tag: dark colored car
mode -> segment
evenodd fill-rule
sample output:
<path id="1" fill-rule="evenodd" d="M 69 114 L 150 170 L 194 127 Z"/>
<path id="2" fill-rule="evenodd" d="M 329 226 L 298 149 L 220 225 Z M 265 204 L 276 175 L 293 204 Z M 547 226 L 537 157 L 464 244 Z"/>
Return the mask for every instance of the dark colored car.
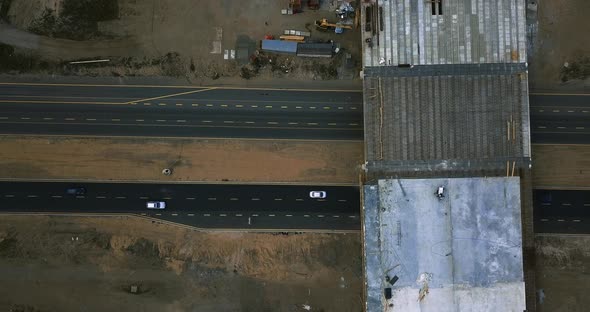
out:
<path id="1" fill-rule="evenodd" d="M 86 193 L 86 189 L 83 187 L 73 187 L 66 189 L 66 194 L 71 195 L 85 195 Z"/>

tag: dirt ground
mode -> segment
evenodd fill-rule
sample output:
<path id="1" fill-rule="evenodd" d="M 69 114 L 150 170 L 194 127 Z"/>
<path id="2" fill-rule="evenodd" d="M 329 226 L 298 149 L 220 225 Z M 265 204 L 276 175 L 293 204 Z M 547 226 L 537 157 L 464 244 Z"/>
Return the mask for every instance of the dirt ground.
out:
<path id="1" fill-rule="evenodd" d="M 158 181 L 260 182 L 343 183 L 351 184 L 358 182 L 358 170 L 362 157 L 362 142 L 344 142 L 328 141 L 324 142 L 294 141 L 203 139 L 92 138 L 52 137 L 27 137 L 1 136 L 0 141 L 0 178 L 35 179 L 48 179 Z M 174 170 L 172 176 L 165 176 L 161 173 L 162 169 L 170 167 Z"/>
<path id="2" fill-rule="evenodd" d="M 540 312 L 578 312 L 587 311 L 590 304 L 590 298 L 587 294 L 587 290 L 590 285 L 588 275 L 590 271 L 590 237 L 586 236 L 562 235 L 537 235 L 536 240 L 536 282 L 538 303 L 536 308 Z"/>
<path id="3" fill-rule="evenodd" d="M 534 188 L 578 189 L 590 189 L 590 145 L 536 145 L 532 145 L 533 164 L 532 168 L 533 184 Z"/>
<path id="4" fill-rule="evenodd" d="M 586 0 L 538 0 L 538 7 L 538 32 L 533 51 L 529 51 L 529 83 L 532 89 L 544 89 L 581 90 L 590 86 L 590 77 L 584 81 L 576 80 L 571 80 L 567 82 L 562 82 L 561 73 L 565 63 L 574 64 L 582 57 L 590 57 L 590 42 L 584 29 L 590 28 L 590 22 L 587 18 L 590 14 L 590 2 Z M 587 63 L 585 67 L 590 67 Z"/>
<path id="5" fill-rule="evenodd" d="M 84 41 L 76 41 L 40 36 L 27 32 L 43 14 L 45 8 L 53 9 L 57 17 L 63 9 L 63 0 L 13 0 L 6 16 L 11 25 L 0 25 L 0 41 L 18 48 L 17 52 L 33 53 L 54 61 L 109 57 L 111 62 L 100 66 L 50 67 L 44 70 L 49 74 L 57 72 L 77 75 L 142 76 L 185 76 L 190 82 L 203 83 L 223 77 L 239 76 L 241 66 L 237 60 L 224 60 L 224 52 L 246 47 L 255 48 L 266 35 L 280 36 L 286 30 L 311 31 L 313 40 L 333 40 L 347 51 L 334 59 L 301 58 L 289 56 L 279 56 L 273 69 L 265 68 L 256 75 L 263 79 L 276 78 L 313 79 L 356 78 L 360 67 L 360 30 L 351 31 L 340 35 L 315 31 L 313 27 L 314 20 L 325 18 L 336 22 L 335 10 L 338 0 L 325 0 L 319 11 L 312 11 L 304 7 L 304 13 L 283 16 L 280 10 L 288 7 L 288 0 L 276 1 L 254 0 L 237 1 L 167 0 L 152 1 L 118 0 L 118 18 L 98 22 L 97 30 L 102 36 Z M 338 77 L 323 75 L 314 70 L 325 65 L 338 71 Z M 347 52 L 351 58 L 347 59 Z"/>
<path id="6" fill-rule="evenodd" d="M 203 233 L 132 218 L 87 218 L 3 216 L 0 220 L 0 311 L 259 311 L 305 311 L 305 305 L 311 306 L 311 311 L 361 311 L 361 291 L 362 283 L 360 234 L 297 234 Z M 138 293 L 130 293 L 133 285 L 138 286 Z"/>

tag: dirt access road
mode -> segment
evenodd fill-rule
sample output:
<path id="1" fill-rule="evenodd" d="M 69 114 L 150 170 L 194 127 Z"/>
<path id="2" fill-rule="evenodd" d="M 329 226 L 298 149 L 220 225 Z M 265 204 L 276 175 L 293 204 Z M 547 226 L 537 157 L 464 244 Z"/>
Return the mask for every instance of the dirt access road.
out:
<path id="1" fill-rule="evenodd" d="M 311 311 L 361 311 L 361 292 L 362 283 L 360 234 L 296 234 L 202 233 L 123 217 L 109 220 L 101 218 L 16 217 L 3 216 L 0 220 L 0 310 L 5 311 L 257 311 L 305 311 L 305 305 L 311 307 Z M 129 293 L 132 285 L 138 286 L 138 294 Z"/>
<path id="2" fill-rule="evenodd" d="M 98 22 L 98 31 L 106 36 L 116 38 L 107 40 L 98 38 L 84 41 L 76 41 L 51 38 L 27 33 L 34 20 L 39 18 L 46 8 L 54 9 L 58 16 L 64 0 L 13 0 L 6 16 L 12 25 L 0 25 L 0 42 L 18 47 L 42 57 L 54 60 L 70 60 L 85 58 L 133 57 L 133 59 L 115 59 L 105 66 L 69 69 L 67 73 L 76 75 L 159 76 L 164 75 L 183 76 L 195 83 L 204 83 L 210 79 L 240 76 L 240 65 L 233 61 L 224 59 L 224 52 L 247 46 L 253 51 L 265 35 L 280 36 L 286 30 L 311 30 L 313 40 L 334 40 L 350 53 L 353 60 L 360 60 L 360 32 L 356 30 L 341 35 L 319 32 L 312 28 L 314 20 L 325 18 L 335 21 L 336 17 L 334 11 L 337 1 L 326 0 L 319 11 L 304 10 L 301 14 L 281 15 L 281 10 L 288 6 L 288 0 L 276 1 L 255 0 L 235 1 L 155 0 L 150 1 L 118 0 L 118 18 Z M 263 79 L 282 77 L 297 79 L 314 79 L 336 78 L 318 72 L 317 67 L 321 65 L 338 67 L 338 76 L 347 79 L 358 77 L 358 68 L 340 68 L 329 59 L 305 59 L 289 56 L 275 61 L 274 70 L 257 74 Z M 153 65 L 154 61 L 159 59 L 178 52 L 179 58 L 174 60 L 174 69 L 168 70 Z"/>

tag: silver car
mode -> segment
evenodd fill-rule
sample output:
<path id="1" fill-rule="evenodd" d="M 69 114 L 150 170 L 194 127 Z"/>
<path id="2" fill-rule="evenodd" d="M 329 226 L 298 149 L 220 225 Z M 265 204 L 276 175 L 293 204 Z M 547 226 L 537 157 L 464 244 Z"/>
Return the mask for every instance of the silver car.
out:
<path id="1" fill-rule="evenodd" d="M 147 209 L 165 209 L 166 207 L 166 203 L 162 201 L 150 201 L 146 203 Z"/>
<path id="2" fill-rule="evenodd" d="M 309 194 L 310 198 L 318 199 L 322 199 L 326 198 L 327 195 L 325 191 L 311 191 Z"/>

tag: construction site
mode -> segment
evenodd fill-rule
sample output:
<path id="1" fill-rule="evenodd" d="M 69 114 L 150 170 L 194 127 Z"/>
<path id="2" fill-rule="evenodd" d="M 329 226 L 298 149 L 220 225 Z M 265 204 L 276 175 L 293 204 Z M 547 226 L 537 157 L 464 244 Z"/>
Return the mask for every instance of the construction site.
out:
<path id="1" fill-rule="evenodd" d="M 0 310 L 19 312 L 124 310 L 129 311 L 490 311 L 585 311 L 589 301 L 584 291 L 590 262 L 585 215 L 560 216 L 578 202 L 538 196 L 552 191 L 587 192 L 590 188 L 590 167 L 586 117 L 588 76 L 584 74 L 590 43 L 579 38 L 590 11 L 587 1 L 357 0 L 206 1 L 194 0 L 0 0 L 0 183 L 16 185 L 26 181 L 87 187 L 90 193 L 100 182 L 114 189 L 112 197 L 57 194 L 45 197 L 34 190 L 0 191 L 4 204 L 0 222 Z M 145 198 L 116 193 L 129 183 L 161 190 L 168 207 L 154 213 L 145 209 Z M 259 189 L 247 196 L 202 194 L 178 196 L 171 188 L 224 188 L 231 184 Z M 276 186 L 314 188 L 291 198 L 307 208 L 293 212 L 273 208 L 288 205 L 289 196 L 279 196 L 269 189 Z M 355 211 L 347 214 L 322 204 L 352 204 L 329 187 L 354 191 Z M 75 211 L 52 213 L 49 207 L 59 199 L 79 203 Z M 139 201 L 138 212 L 117 212 L 105 203 L 122 203 Z M 255 205 L 263 205 L 270 228 L 247 227 L 262 218 Z M 190 219 L 215 220 L 211 228 L 190 226 Z M 318 227 L 292 225 L 296 218 L 316 220 Z M 17 199 L 37 207 L 17 210 Z M 344 229 L 334 225 L 343 220 L 355 226 Z M 229 214 L 221 205 L 242 206 Z M 178 199 L 189 204 L 174 211 Z"/>

